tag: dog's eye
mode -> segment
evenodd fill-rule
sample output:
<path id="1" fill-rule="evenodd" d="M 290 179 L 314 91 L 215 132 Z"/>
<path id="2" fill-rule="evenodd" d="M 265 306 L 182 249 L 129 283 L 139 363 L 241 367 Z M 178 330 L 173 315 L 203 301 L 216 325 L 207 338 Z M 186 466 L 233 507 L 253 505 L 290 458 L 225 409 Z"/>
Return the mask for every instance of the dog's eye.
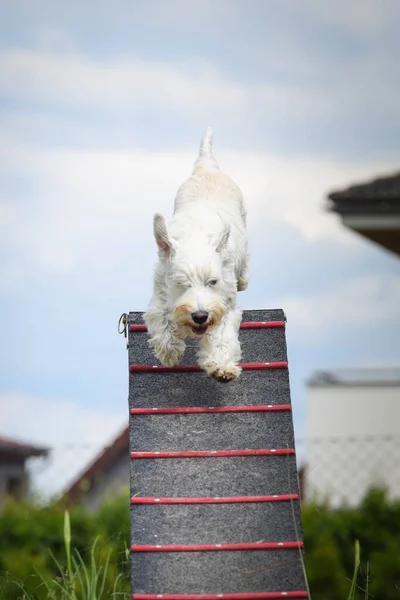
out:
<path id="1" fill-rule="evenodd" d="M 208 285 L 212 287 L 216 285 L 218 282 L 218 280 L 217 279 L 213 279 L 208 281 Z"/>
<path id="2" fill-rule="evenodd" d="M 186 279 L 187 278 L 178 277 L 177 278 L 173 278 L 172 281 L 175 286 L 182 289 L 186 289 L 191 287 L 191 282 Z"/>

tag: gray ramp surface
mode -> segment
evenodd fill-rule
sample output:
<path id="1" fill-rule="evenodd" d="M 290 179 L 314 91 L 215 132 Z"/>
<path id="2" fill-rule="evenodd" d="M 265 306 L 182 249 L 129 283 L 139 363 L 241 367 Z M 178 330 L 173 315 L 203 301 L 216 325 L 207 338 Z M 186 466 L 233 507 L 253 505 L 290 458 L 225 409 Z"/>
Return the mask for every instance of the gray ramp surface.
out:
<path id="1" fill-rule="evenodd" d="M 253 310 L 243 312 L 240 336 L 243 364 L 247 365 L 238 380 L 227 384 L 216 382 L 201 371 L 157 369 L 160 365 L 149 348 L 142 312 L 130 312 L 128 345 L 130 366 L 129 395 L 130 408 L 132 589 L 134 600 L 151 600 L 156 598 L 190 600 L 200 594 L 203 600 L 228 599 L 308 598 L 302 567 L 302 532 L 285 334 L 285 318 L 282 310 Z M 197 341 L 190 341 L 181 365 L 196 366 Z"/>

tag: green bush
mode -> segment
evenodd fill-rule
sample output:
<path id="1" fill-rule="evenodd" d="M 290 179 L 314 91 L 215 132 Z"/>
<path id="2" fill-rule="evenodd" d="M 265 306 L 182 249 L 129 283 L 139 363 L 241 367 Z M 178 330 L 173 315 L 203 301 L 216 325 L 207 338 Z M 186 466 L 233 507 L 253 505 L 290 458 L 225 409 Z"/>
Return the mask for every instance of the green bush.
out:
<path id="1" fill-rule="evenodd" d="M 357 581 L 358 587 L 356 598 L 364 599 L 366 586 L 371 597 L 375 600 L 399 600 L 400 596 L 400 501 L 389 501 L 384 490 L 373 489 L 368 492 L 360 506 L 356 508 L 342 508 L 334 510 L 325 505 L 317 504 L 303 505 L 302 512 L 307 572 L 313 600 L 337 600 L 344 597 L 353 571 L 354 557 L 354 541 L 359 540 L 361 551 L 361 563 Z"/>
<path id="2" fill-rule="evenodd" d="M 0 600 L 28 600 L 31 596 L 35 600 L 45 600 L 69 597 L 55 594 L 54 589 L 50 593 L 48 587 L 55 580 L 60 583 L 67 570 L 67 558 L 63 530 L 65 507 L 59 502 L 43 507 L 27 504 L 21 504 L 9 500 L 0 514 Z M 119 578 L 119 591 L 129 597 L 130 588 L 129 561 L 126 556 L 129 545 L 129 495 L 125 493 L 104 505 L 94 514 L 89 514 L 80 506 L 73 507 L 71 512 L 73 560 L 77 561 L 81 559 L 89 568 L 94 557 L 96 565 L 107 565 L 105 590 L 112 590 L 115 581 Z M 110 598 L 110 594 L 99 597 Z"/>
<path id="3" fill-rule="evenodd" d="M 339 600 L 348 598 L 354 567 L 354 542 L 359 539 L 361 550 L 361 561 L 355 598 L 366 599 L 365 587 L 373 600 L 400 600 L 400 501 L 389 501 L 384 490 L 371 490 L 357 509 L 349 508 L 334 509 L 322 504 L 309 504 L 302 507 L 307 574 L 313 600 Z M 67 572 L 66 548 L 63 534 L 64 508 L 59 502 L 43 507 L 9 501 L 0 514 L 0 600 L 62 600 L 76 597 L 56 594 L 55 590 Z M 96 600 L 111 598 L 114 584 L 118 578 L 119 598 L 128 597 L 130 592 L 129 561 L 127 557 L 129 545 L 129 494 L 126 492 L 107 502 L 94 514 L 87 513 L 82 507 L 76 506 L 70 509 L 72 536 L 73 573 L 80 556 L 90 575 L 101 564 L 106 572 L 103 595 L 92 597 Z M 76 599 L 83 600 L 87 597 L 80 593 L 78 578 Z M 51 587 L 53 581 L 58 582 Z"/>

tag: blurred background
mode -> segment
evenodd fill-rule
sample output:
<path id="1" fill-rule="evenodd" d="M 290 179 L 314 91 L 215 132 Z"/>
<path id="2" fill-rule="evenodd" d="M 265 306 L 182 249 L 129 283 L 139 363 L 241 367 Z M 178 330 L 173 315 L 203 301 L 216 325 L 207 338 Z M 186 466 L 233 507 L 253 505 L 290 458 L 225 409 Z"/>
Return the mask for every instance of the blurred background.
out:
<path id="1" fill-rule="evenodd" d="M 287 340 L 300 478 L 304 503 L 327 502 L 335 509 L 359 507 L 373 486 L 386 487 L 385 498 L 393 511 L 400 494 L 400 84 L 398 27 L 400 10 L 397 0 L 300 0 L 202 0 L 91 1 L 17 0 L 0 2 L 0 322 L 0 494 L 21 501 L 31 497 L 42 503 L 65 492 L 73 499 L 83 497 L 92 512 L 128 478 L 127 352 L 124 338 L 116 333 L 120 313 L 145 309 L 150 295 L 156 250 L 152 235 L 152 215 L 157 210 L 170 217 L 177 188 L 190 173 L 206 125 L 214 127 L 214 153 L 221 167 L 233 177 L 244 193 L 248 208 L 252 282 L 239 299 L 243 308 L 283 308 L 287 317 Z M 382 598 L 399 597 L 400 563 L 396 561 L 389 577 L 391 587 Z"/>

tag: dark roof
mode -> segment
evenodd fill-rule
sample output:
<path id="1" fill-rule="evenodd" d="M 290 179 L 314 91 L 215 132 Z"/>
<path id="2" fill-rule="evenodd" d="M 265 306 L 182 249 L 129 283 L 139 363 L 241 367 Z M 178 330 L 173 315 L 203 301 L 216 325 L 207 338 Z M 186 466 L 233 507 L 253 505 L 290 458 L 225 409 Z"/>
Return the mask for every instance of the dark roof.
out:
<path id="1" fill-rule="evenodd" d="M 49 449 L 26 443 L 12 439 L 6 437 L 0 436 L 0 451 L 1 455 L 18 456 L 26 458 L 37 456 L 48 456 Z"/>
<path id="2" fill-rule="evenodd" d="M 126 426 L 110 446 L 106 447 L 102 453 L 84 470 L 68 488 L 63 495 L 67 500 L 75 500 L 83 493 L 89 489 L 99 476 L 111 466 L 122 452 L 129 453 L 129 430 Z"/>
<path id="3" fill-rule="evenodd" d="M 332 192 L 328 196 L 331 210 L 343 214 L 400 214 L 400 172 L 392 175 L 378 178 L 366 183 L 352 186 L 341 191 Z"/>

